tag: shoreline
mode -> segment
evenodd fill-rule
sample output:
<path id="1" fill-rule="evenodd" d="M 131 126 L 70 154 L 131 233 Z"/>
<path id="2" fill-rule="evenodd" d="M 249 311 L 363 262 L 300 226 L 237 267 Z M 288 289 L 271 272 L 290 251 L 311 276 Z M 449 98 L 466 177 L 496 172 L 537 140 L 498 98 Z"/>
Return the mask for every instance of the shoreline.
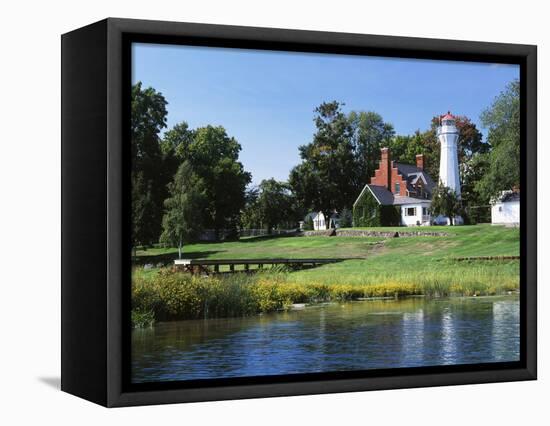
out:
<path id="1" fill-rule="evenodd" d="M 132 327 L 132 330 L 142 330 L 147 328 L 151 328 L 157 325 L 168 324 L 184 321 L 231 320 L 242 318 L 246 318 L 261 317 L 266 315 L 270 315 L 301 311 L 313 309 L 318 309 L 330 306 L 360 303 L 377 302 L 402 302 L 411 299 L 423 299 L 427 301 L 456 301 L 462 299 L 468 300 L 473 299 L 495 299 L 515 297 L 519 297 L 520 293 L 518 289 L 517 291 L 501 294 L 478 296 L 466 296 L 456 295 L 439 297 L 420 295 L 412 295 L 395 298 L 393 297 L 385 297 L 354 299 L 343 301 L 334 301 L 316 302 L 300 304 L 293 304 L 287 309 L 283 309 L 267 312 L 260 312 L 253 314 L 242 316 L 230 316 L 187 319 L 174 319 L 170 320 L 156 321 L 145 327 Z"/>
<path id="2" fill-rule="evenodd" d="M 251 275 L 243 274 L 221 277 L 199 277 L 167 270 L 162 270 L 152 277 L 139 277 L 132 280 L 132 328 L 150 327 L 154 322 L 193 319 L 242 317 L 247 316 L 300 309 L 325 303 L 384 301 L 411 298 L 439 299 L 448 298 L 483 297 L 502 296 L 519 294 L 519 282 L 512 281 L 504 282 L 457 281 L 451 277 L 443 278 L 444 274 L 433 281 L 428 280 L 414 283 L 396 280 L 387 281 L 382 283 L 342 284 L 337 282 L 330 284 L 319 282 L 292 282 L 289 273 L 273 273 L 269 272 Z"/>

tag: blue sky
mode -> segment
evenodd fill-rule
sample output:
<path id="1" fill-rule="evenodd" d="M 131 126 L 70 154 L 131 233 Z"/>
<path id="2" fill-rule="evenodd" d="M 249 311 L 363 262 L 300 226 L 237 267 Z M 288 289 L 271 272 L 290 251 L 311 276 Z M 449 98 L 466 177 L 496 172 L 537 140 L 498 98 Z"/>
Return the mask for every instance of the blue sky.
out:
<path id="1" fill-rule="evenodd" d="M 416 129 L 424 130 L 429 127 L 430 119 L 449 110 L 453 113 L 470 117 L 484 134 L 479 121 L 479 115 L 505 87 L 507 83 L 519 77 L 519 66 L 499 64 L 385 58 L 356 56 L 282 52 L 145 44 L 134 44 L 133 49 L 132 81 L 153 87 L 164 95 L 168 102 L 168 128 L 181 121 L 185 121 L 193 128 L 210 124 L 224 126 L 230 136 L 235 137 L 242 145 L 241 159 L 246 169 L 252 173 L 255 185 L 265 178 L 274 177 L 279 180 L 286 180 L 290 169 L 300 162 L 297 146 L 310 142 L 315 131 L 313 120 L 315 107 L 325 101 L 337 100 L 345 103 L 344 111 L 359 110 L 379 112 L 385 121 L 393 124 L 397 134 L 412 134 Z"/>

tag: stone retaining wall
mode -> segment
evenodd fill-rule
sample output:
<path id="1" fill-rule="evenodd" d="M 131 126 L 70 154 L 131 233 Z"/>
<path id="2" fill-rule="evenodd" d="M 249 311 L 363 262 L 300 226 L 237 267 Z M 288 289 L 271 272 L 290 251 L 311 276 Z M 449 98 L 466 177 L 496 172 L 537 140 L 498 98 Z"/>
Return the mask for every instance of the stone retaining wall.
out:
<path id="1" fill-rule="evenodd" d="M 355 230 L 352 229 L 348 230 L 328 230 L 308 231 L 304 231 L 303 235 L 307 237 L 314 236 L 330 236 L 353 237 L 381 237 L 385 238 L 404 237 L 431 236 L 438 237 L 449 236 L 450 234 L 446 232 L 430 231 L 415 231 L 411 230 L 395 231 Z"/>
<path id="2" fill-rule="evenodd" d="M 397 232 L 393 231 L 379 231 L 357 230 L 337 230 L 337 236 L 348 237 L 377 237 L 392 238 L 396 236 Z"/>
<path id="3" fill-rule="evenodd" d="M 330 229 L 328 230 L 313 230 L 305 231 L 304 230 L 303 235 L 307 237 L 316 236 L 335 236 L 336 234 L 335 230 L 334 229 Z"/>

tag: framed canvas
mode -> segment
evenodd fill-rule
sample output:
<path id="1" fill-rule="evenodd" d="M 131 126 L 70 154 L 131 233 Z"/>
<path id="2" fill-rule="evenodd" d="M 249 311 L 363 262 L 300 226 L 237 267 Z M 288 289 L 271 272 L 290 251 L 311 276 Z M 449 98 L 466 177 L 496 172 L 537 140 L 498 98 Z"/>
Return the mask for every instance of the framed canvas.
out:
<path id="1" fill-rule="evenodd" d="M 62 35 L 62 390 L 109 407 L 135 405 L 449 385 L 536 379 L 536 46 L 135 20 L 110 18 Z"/>

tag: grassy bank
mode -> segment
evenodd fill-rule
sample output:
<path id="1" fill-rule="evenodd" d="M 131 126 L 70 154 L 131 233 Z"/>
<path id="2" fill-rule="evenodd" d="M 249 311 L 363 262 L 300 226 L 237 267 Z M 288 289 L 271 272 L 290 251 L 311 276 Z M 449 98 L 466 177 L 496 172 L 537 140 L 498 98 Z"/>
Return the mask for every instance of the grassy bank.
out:
<path id="1" fill-rule="evenodd" d="M 519 229 L 479 225 L 473 226 L 436 228 L 451 234 L 444 237 L 372 238 L 342 237 L 283 237 L 267 239 L 249 239 L 235 242 L 188 245 L 185 249 L 185 258 L 202 258 L 339 257 L 361 257 L 361 259 L 349 260 L 294 272 L 270 271 L 254 274 L 230 274 L 205 278 L 172 272 L 165 268 L 152 268 L 145 270 L 140 266 L 134 267 L 132 298 L 136 319 L 143 323 L 152 315 L 158 320 L 250 315 L 256 313 L 285 309 L 293 303 L 307 303 L 356 299 L 366 297 L 424 295 L 428 296 L 491 295 L 501 294 L 519 289 L 519 261 L 456 262 L 453 258 L 464 256 L 511 256 L 519 254 Z M 138 252 L 142 262 L 161 257 L 176 258 L 176 250 L 168 248 Z"/>
<path id="2" fill-rule="evenodd" d="M 242 316 L 288 309 L 293 303 L 314 303 L 334 301 L 344 301 L 375 297 L 398 297 L 420 295 L 436 297 L 453 296 L 494 295 L 501 294 L 518 289 L 517 281 L 503 274 L 495 280 L 487 280 L 487 275 L 479 273 L 481 268 L 474 273 L 466 275 L 456 274 L 446 277 L 432 275 L 408 281 L 403 278 L 367 281 L 360 283 L 344 283 L 340 280 L 333 281 L 295 280 L 291 273 L 279 272 L 264 272 L 250 275 L 238 274 L 213 277 L 200 277 L 164 269 L 152 274 L 136 273 L 133 282 L 132 302 L 135 326 L 149 325 L 151 320 L 166 320 Z"/>

